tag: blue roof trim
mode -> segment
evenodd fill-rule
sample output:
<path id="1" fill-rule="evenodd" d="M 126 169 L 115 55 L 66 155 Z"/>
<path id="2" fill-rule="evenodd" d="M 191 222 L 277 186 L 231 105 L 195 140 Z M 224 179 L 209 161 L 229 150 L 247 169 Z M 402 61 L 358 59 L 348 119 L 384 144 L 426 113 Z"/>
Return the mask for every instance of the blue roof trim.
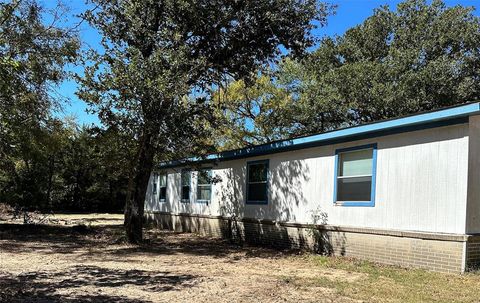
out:
<path id="1" fill-rule="evenodd" d="M 204 158 L 195 158 L 184 161 L 174 161 L 162 164 L 161 168 L 180 166 L 188 162 L 194 162 L 198 163 L 229 160 L 252 157 L 262 155 L 292 150 L 325 145 L 357 140 L 404 132 L 431 128 L 468 122 L 468 116 L 480 113 L 480 103 L 471 103 L 469 104 L 398 118 L 370 123 L 331 131 L 314 135 L 278 141 L 246 148 L 228 151 L 209 155 Z"/>

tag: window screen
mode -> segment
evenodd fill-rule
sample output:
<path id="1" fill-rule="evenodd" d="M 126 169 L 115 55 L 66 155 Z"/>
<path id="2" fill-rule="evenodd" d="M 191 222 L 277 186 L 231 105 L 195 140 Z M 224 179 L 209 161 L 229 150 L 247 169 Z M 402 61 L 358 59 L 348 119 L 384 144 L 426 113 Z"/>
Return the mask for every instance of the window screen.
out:
<path id="1" fill-rule="evenodd" d="M 268 161 L 262 161 L 260 162 L 252 162 L 247 164 L 248 171 L 247 190 L 247 203 L 267 203 L 268 199 L 267 193 L 268 171 Z"/>
<path id="2" fill-rule="evenodd" d="M 158 174 L 155 173 L 153 176 L 152 193 L 155 197 L 157 194 L 158 178 Z"/>
<path id="3" fill-rule="evenodd" d="M 371 201 L 372 193 L 373 161 L 373 148 L 342 152 L 338 154 L 337 162 L 337 183 L 336 202 L 351 201 Z"/>
<path id="4" fill-rule="evenodd" d="M 166 201 L 167 193 L 167 174 L 165 173 L 161 173 L 159 177 L 159 200 L 160 202 L 164 202 Z"/>
<path id="5" fill-rule="evenodd" d="M 200 202 L 207 202 L 211 200 L 211 170 L 209 169 L 206 169 L 198 171 L 197 186 L 197 201 Z"/>
<path id="6" fill-rule="evenodd" d="M 190 200 L 190 196 L 191 176 L 191 172 L 187 170 L 182 170 L 181 177 L 181 198 L 182 202 L 189 202 Z"/>

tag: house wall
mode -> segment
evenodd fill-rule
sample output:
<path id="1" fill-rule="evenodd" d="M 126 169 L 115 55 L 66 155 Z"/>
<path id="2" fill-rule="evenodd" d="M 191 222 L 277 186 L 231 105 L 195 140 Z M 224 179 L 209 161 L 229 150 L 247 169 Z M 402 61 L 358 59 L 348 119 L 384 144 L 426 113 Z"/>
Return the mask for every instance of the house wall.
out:
<path id="1" fill-rule="evenodd" d="M 367 228 L 444 233 L 464 234 L 467 228 L 466 211 L 468 170 L 469 124 L 459 124 L 386 136 L 274 154 L 258 157 L 221 162 L 217 165 L 211 165 L 214 177 L 218 177 L 222 180 L 212 186 L 212 201 L 207 204 L 195 203 L 196 183 L 195 172 L 192 178 L 192 200 L 189 204 L 180 202 L 180 169 L 169 169 L 167 202 L 161 203 L 151 195 L 151 184 L 147 192 L 146 212 L 182 213 L 215 216 L 235 216 L 241 218 L 251 218 L 285 222 L 312 223 Z M 376 195 L 374 207 L 357 207 L 335 206 L 333 201 L 335 149 L 377 143 Z M 245 205 L 246 162 L 269 158 L 270 177 L 269 184 L 269 201 L 267 205 Z M 469 221 L 468 229 L 477 227 Z"/>
<path id="2" fill-rule="evenodd" d="M 264 220 L 233 219 L 229 217 L 163 213 L 147 213 L 147 221 L 159 228 L 173 230 L 179 232 L 193 232 L 205 235 L 230 239 L 236 242 L 265 245 L 278 248 L 307 248 L 323 254 L 351 257 L 369 260 L 376 262 L 407 267 L 415 267 L 444 272 L 460 273 L 465 271 L 464 246 L 469 240 L 468 261 L 468 269 L 477 269 L 480 238 L 475 239 L 462 235 L 453 235 L 412 232 L 394 232 L 350 227 L 346 228 L 330 226 L 313 226 L 291 223 L 280 223 Z"/>
<path id="3" fill-rule="evenodd" d="M 467 215 L 466 222 L 466 232 L 470 234 L 480 234 L 480 116 L 471 116 L 469 119 L 469 157 L 468 161 L 469 165 L 468 182 L 468 192 L 467 207 L 466 211 Z"/>

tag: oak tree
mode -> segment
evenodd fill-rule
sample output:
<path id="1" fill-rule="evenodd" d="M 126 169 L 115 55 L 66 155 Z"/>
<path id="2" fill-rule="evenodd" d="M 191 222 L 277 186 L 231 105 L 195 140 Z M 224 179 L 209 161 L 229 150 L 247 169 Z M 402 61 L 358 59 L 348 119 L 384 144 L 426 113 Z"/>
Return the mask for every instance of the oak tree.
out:
<path id="1" fill-rule="evenodd" d="M 284 60 L 274 71 L 266 74 L 271 81 L 264 81 L 265 74 L 258 78 L 254 85 L 247 87 L 242 83 L 231 83 L 223 102 L 227 111 L 224 115 L 230 120 L 230 127 L 224 140 L 226 146 L 244 146 L 251 142 L 260 142 L 271 139 L 272 134 L 279 135 L 278 139 L 326 131 L 341 127 L 354 125 L 479 100 L 480 96 L 480 18 L 474 15 L 474 8 L 457 5 L 449 8 L 442 0 L 405 0 L 395 9 L 385 6 L 376 9 L 373 14 L 360 24 L 348 30 L 342 35 L 335 37 L 326 37 L 321 40 L 317 49 L 301 60 Z M 246 130 L 243 121 L 250 121 Z"/>
<path id="2" fill-rule="evenodd" d="M 212 150 L 206 139 L 214 123 L 211 98 L 212 92 L 228 79 L 250 78 L 258 67 L 278 59 L 283 50 L 295 56 L 301 55 L 314 41 L 311 31 L 315 26 L 324 24 L 329 7 L 314 0 L 257 0 L 249 1 L 209 0 L 189 1 L 183 0 L 93 0 L 94 8 L 84 14 L 85 19 L 102 34 L 103 52 L 92 52 L 84 76 L 80 79 L 81 87 L 78 94 L 82 99 L 90 103 L 105 124 L 113 125 L 134 137 L 137 142 L 137 153 L 130 164 L 131 175 L 125 213 L 125 223 L 127 236 L 130 242 L 137 243 L 142 241 L 142 229 L 145 195 L 155 156 L 164 161 L 173 158 L 199 155 Z"/>

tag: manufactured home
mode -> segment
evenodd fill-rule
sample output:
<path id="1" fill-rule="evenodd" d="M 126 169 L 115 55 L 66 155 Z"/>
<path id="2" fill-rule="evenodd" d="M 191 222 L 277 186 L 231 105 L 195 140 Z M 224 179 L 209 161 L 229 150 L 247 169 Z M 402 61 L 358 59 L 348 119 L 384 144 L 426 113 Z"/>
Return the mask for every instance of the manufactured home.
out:
<path id="1" fill-rule="evenodd" d="M 464 272 L 479 265 L 480 261 L 480 102 L 357 126 L 210 155 L 188 166 L 182 161 L 161 164 L 152 174 L 146 198 L 145 213 L 146 219 L 161 228 L 189 232 L 195 232 L 252 243 L 291 248 L 311 248 L 321 253 L 366 259 L 381 263 L 416 267 L 448 272 Z"/>

